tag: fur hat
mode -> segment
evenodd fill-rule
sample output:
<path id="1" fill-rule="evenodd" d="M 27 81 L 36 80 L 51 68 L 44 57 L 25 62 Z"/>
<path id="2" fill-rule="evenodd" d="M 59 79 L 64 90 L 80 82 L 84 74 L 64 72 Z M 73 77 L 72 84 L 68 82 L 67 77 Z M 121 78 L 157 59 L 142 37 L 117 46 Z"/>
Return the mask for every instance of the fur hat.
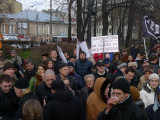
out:
<path id="1" fill-rule="evenodd" d="M 54 90 L 64 89 L 65 87 L 65 85 L 63 81 L 61 80 L 54 80 L 51 84 L 51 89 Z"/>
<path id="2" fill-rule="evenodd" d="M 113 89 L 120 89 L 121 90 L 125 93 L 130 93 L 130 87 L 129 83 L 126 79 L 122 78 L 117 80 L 116 80 L 113 86 Z"/>
<path id="3" fill-rule="evenodd" d="M 150 80 L 154 78 L 158 80 L 159 80 L 159 75 L 155 73 L 151 74 L 150 73 L 149 80 Z"/>
<path id="4" fill-rule="evenodd" d="M 137 102 L 135 101 L 139 100 L 140 96 L 139 90 L 135 87 L 134 86 L 130 86 L 130 91 L 134 102 Z"/>
<path id="5" fill-rule="evenodd" d="M 14 86 L 19 89 L 25 89 L 29 87 L 29 81 L 28 83 L 27 79 L 23 78 L 21 78 L 16 81 Z"/>
<path id="6" fill-rule="evenodd" d="M 15 67 L 11 62 L 7 62 L 4 64 L 3 71 L 4 71 L 10 68 L 16 69 L 15 68 Z"/>
<path id="7" fill-rule="evenodd" d="M 128 67 L 132 67 L 137 68 L 138 67 L 137 62 L 129 62 L 128 65 Z"/>

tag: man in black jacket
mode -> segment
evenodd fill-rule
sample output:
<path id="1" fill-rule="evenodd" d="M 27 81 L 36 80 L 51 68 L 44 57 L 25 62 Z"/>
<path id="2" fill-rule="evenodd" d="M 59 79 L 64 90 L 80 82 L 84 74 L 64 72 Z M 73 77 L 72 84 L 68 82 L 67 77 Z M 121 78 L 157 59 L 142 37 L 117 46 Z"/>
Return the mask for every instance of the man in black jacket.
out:
<path id="1" fill-rule="evenodd" d="M 29 82 L 31 78 L 35 76 L 37 70 L 34 64 L 33 60 L 29 59 L 27 60 L 26 61 L 26 69 L 24 75 L 24 79 L 25 77 L 28 81 Z"/>
<path id="2" fill-rule="evenodd" d="M 51 94 L 51 85 L 52 81 L 56 79 L 56 77 L 54 71 L 50 69 L 49 69 L 47 70 L 46 70 L 43 77 L 44 83 L 41 83 L 41 84 L 37 86 L 37 94 L 40 99 L 40 100 L 43 105 L 43 103 L 44 99 L 47 103 L 49 99 Z"/>
<path id="3" fill-rule="evenodd" d="M 99 115 L 98 120 L 148 120 L 148 119 L 146 115 L 142 110 L 142 109 L 138 107 L 135 103 L 133 103 L 132 97 L 130 93 L 130 87 L 129 83 L 126 79 L 123 78 L 116 80 L 113 86 L 113 88 L 112 97 L 108 99 L 107 105 L 108 104 L 107 108 Z"/>
<path id="4" fill-rule="evenodd" d="M 81 120 L 81 116 L 80 103 L 76 97 L 73 97 L 72 92 L 67 88 L 65 88 L 64 82 L 60 80 L 57 80 L 53 81 L 51 86 L 52 92 L 52 99 L 49 103 L 48 102 L 44 108 L 43 113 L 43 120 Z"/>
<path id="5" fill-rule="evenodd" d="M 15 93 L 14 94 L 14 90 L 12 88 L 12 78 L 8 75 L 1 75 L 0 78 L 0 117 L 11 117 L 18 108 L 18 100 Z"/>

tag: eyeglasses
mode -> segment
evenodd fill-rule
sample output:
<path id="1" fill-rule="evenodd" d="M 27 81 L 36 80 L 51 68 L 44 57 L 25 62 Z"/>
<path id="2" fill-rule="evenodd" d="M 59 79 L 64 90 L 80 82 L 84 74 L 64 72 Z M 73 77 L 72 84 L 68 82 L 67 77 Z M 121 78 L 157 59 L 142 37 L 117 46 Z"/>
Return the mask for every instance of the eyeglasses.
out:
<path id="1" fill-rule="evenodd" d="M 114 96 L 116 95 L 117 96 L 121 96 L 122 94 L 123 93 L 115 92 L 110 93 Z"/>

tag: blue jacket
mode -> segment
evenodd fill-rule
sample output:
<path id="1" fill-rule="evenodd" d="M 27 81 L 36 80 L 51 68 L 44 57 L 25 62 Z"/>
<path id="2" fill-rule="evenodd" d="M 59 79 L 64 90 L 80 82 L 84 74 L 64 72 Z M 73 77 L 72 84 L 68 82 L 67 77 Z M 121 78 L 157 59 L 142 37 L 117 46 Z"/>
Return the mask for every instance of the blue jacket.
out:
<path id="1" fill-rule="evenodd" d="M 80 60 L 76 61 L 75 65 L 75 69 L 76 73 L 80 75 L 83 80 L 84 80 L 84 76 L 88 74 L 91 74 L 91 69 L 93 65 L 93 63 L 87 59 L 86 59 L 83 61 L 79 59 Z"/>
<path id="2" fill-rule="evenodd" d="M 152 104 L 148 106 L 145 110 L 147 115 L 149 119 L 150 120 L 160 120 L 160 107 L 155 113 L 153 110 L 153 105 L 155 104 Z"/>

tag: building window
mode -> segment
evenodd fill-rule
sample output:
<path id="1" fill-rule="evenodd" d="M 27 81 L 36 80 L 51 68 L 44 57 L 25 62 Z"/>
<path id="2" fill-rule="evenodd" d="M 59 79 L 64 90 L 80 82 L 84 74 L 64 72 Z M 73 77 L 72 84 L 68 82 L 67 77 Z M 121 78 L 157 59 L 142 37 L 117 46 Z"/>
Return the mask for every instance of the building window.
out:
<path id="1" fill-rule="evenodd" d="M 1 32 L 4 33 L 5 33 L 5 24 L 2 24 L 1 28 Z"/>

